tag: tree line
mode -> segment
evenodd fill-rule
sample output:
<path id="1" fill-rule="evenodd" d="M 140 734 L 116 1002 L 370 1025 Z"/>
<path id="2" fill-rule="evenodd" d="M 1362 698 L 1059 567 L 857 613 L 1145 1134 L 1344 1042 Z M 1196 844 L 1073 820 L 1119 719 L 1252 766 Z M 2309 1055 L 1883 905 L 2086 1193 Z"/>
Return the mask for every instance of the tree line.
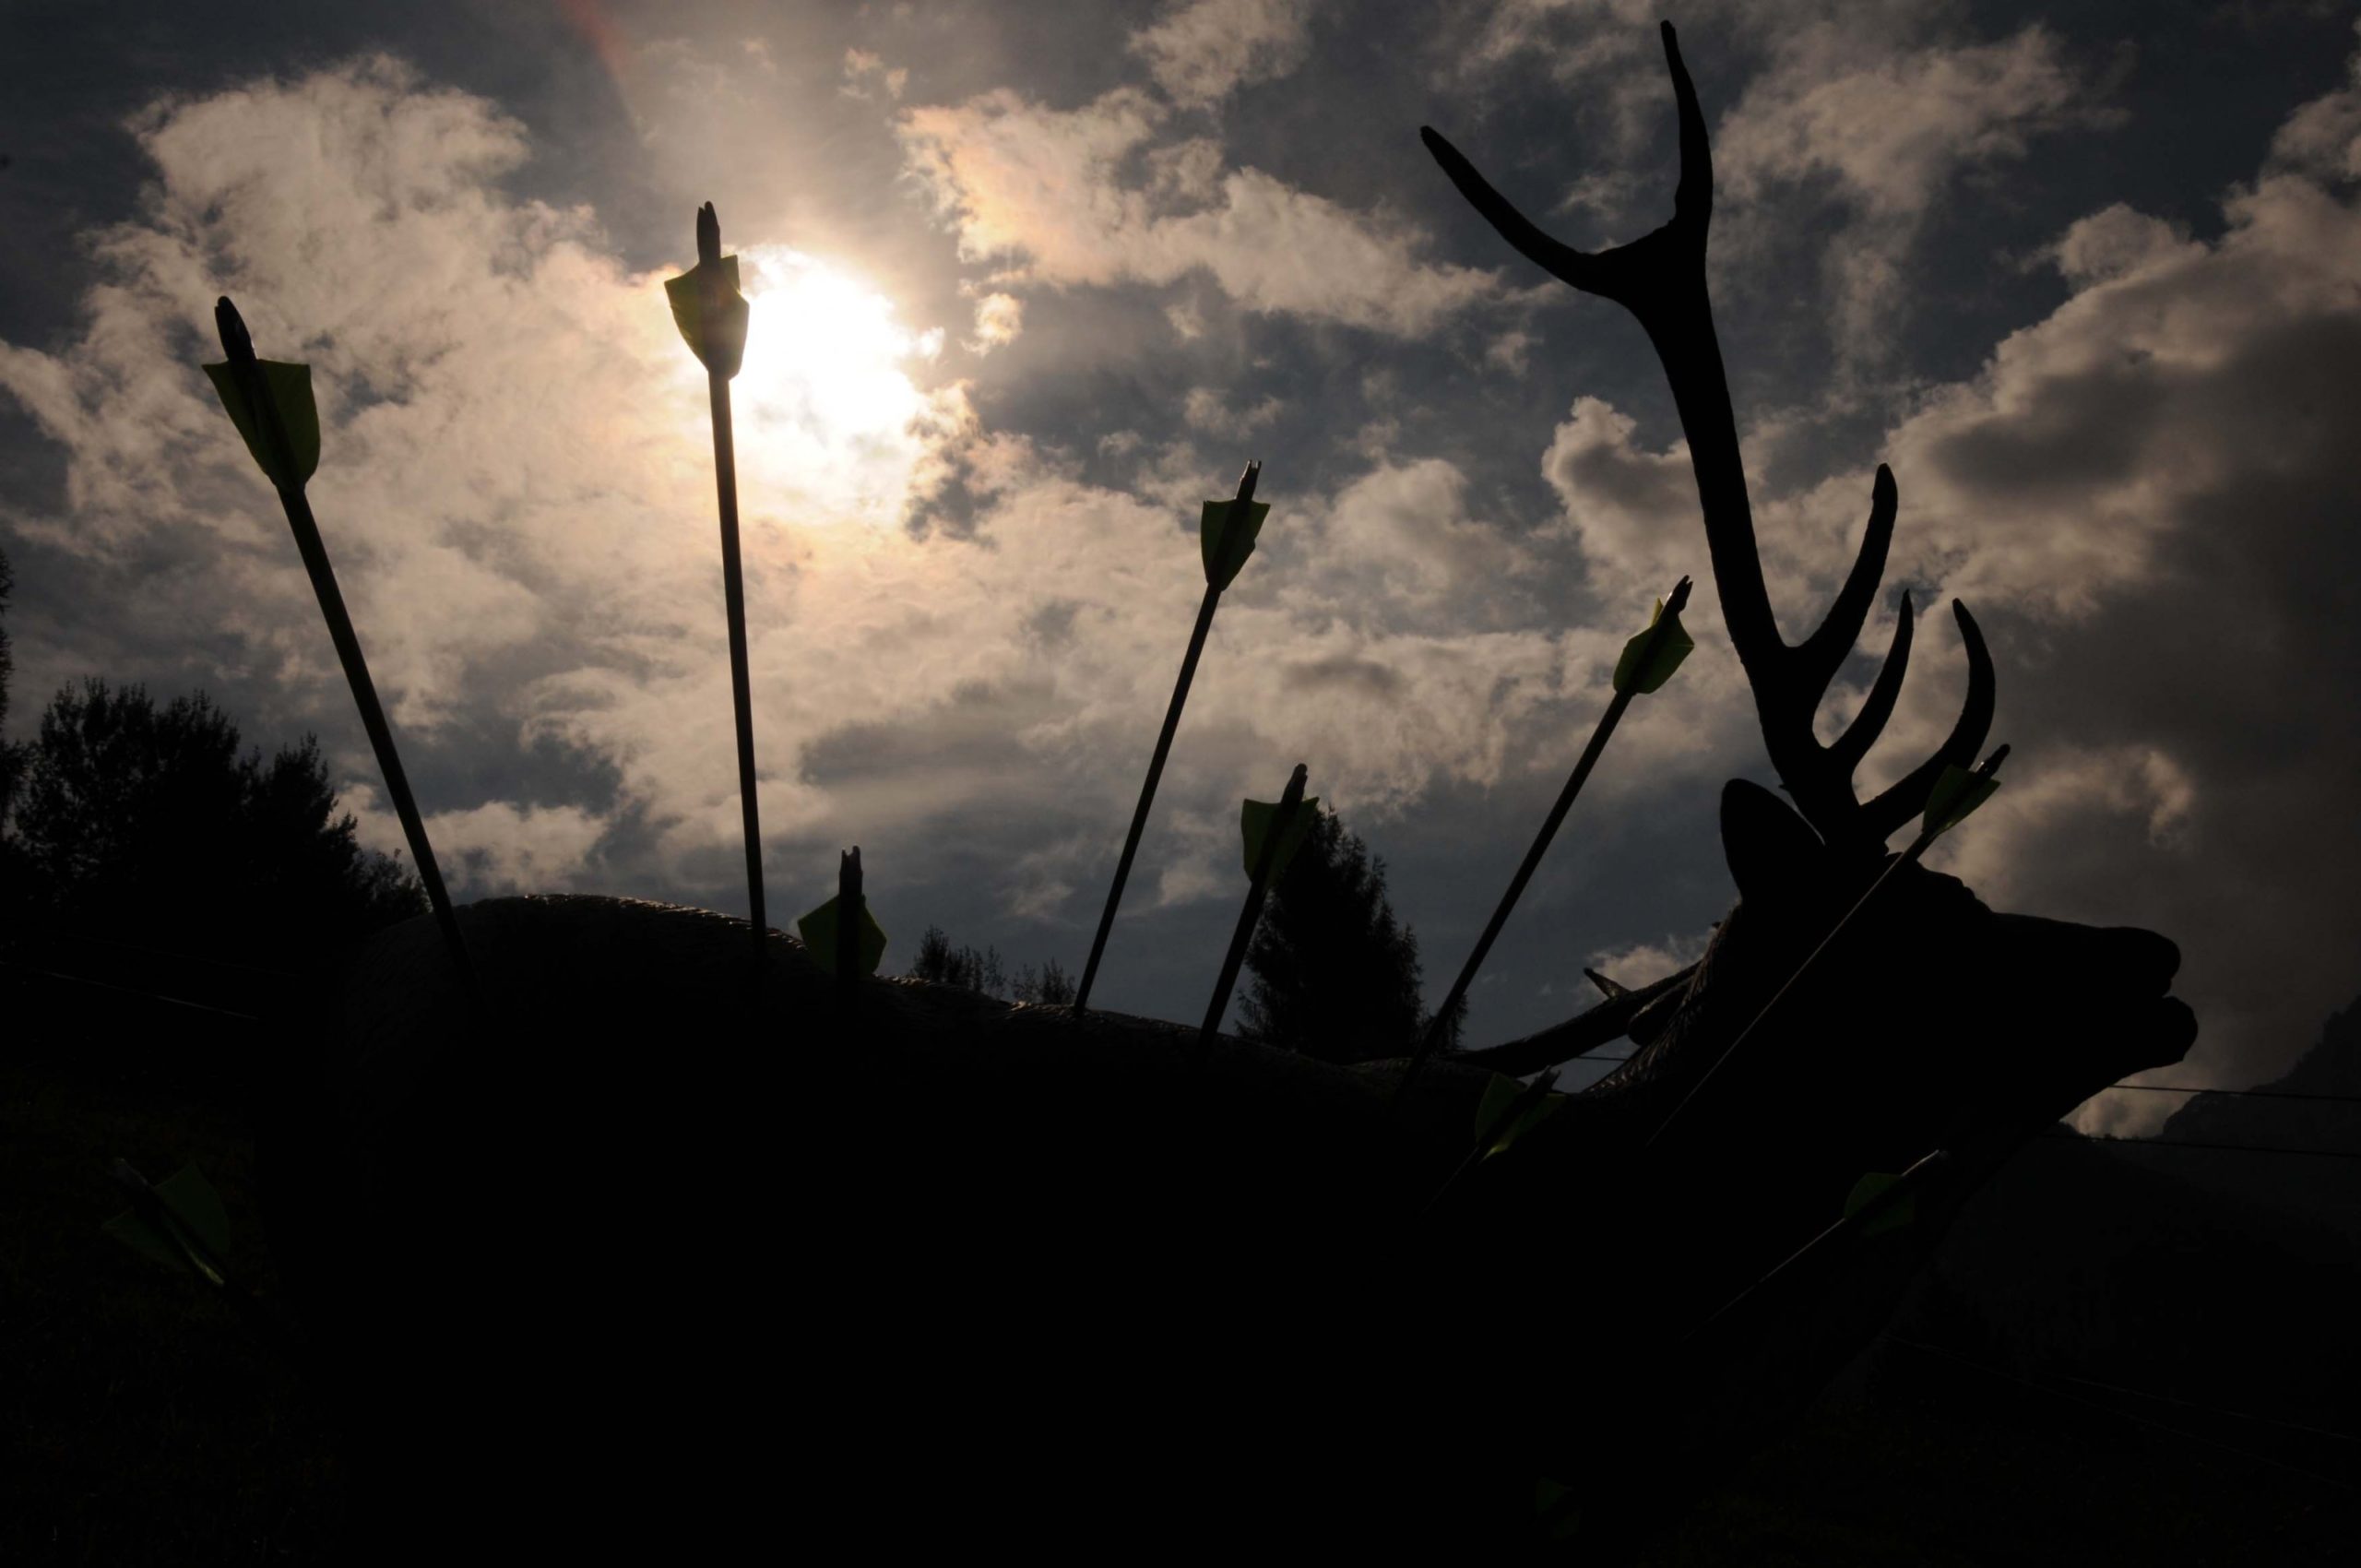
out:
<path id="1" fill-rule="evenodd" d="M 160 699 L 142 687 L 91 677 L 65 685 L 50 699 L 30 739 L 8 742 L 0 728 L 0 930 L 14 945 L 80 938 L 290 972 L 373 930 L 424 911 L 423 892 L 407 863 L 358 844 L 355 818 L 341 812 L 315 737 L 309 734 L 267 754 L 245 743 L 238 723 L 202 692 Z M 13 665 L 4 618 L 13 576 L 0 556 L 0 727 L 6 722 Z"/>
<path id="2" fill-rule="evenodd" d="M 1342 1064 L 1408 1056 L 1433 1021 L 1421 997 L 1422 971 L 1415 932 L 1396 919 L 1386 897 L 1384 861 L 1328 807 L 1316 814 L 1306 841 L 1271 892 L 1245 959 L 1250 980 L 1240 1004 L 1242 1038 Z M 910 976 L 1024 1002 L 1056 1005 L 1074 1001 L 1074 981 L 1055 959 L 1009 974 L 996 948 L 955 945 L 939 927 L 929 926 L 921 939 Z M 1455 1049 L 1467 1007 L 1463 997 L 1445 1025 L 1442 1047 Z"/>
<path id="3" fill-rule="evenodd" d="M 203 692 L 159 699 L 141 687 L 89 677 L 53 695 L 30 740 L 5 741 L 12 664 L 4 615 L 14 581 L 0 555 L 0 940 L 89 933 L 188 955 L 286 970 L 427 908 L 417 875 L 404 861 L 360 846 L 352 815 L 340 813 L 315 736 L 280 746 L 268 756 L 244 742 L 239 725 Z M 1416 936 L 1387 904 L 1384 862 L 1329 809 L 1320 811 L 1302 849 L 1272 892 L 1248 953 L 1240 1031 L 1248 1039 L 1343 1063 L 1407 1055 L 1429 1028 Z M 926 928 L 908 973 L 915 978 L 1040 1005 L 1071 1004 L 1076 982 L 1056 958 L 1010 970 L 995 948 L 954 944 L 940 927 Z M 1445 1048 L 1457 1044 L 1464 1000 L 1445 1028 Z"/>

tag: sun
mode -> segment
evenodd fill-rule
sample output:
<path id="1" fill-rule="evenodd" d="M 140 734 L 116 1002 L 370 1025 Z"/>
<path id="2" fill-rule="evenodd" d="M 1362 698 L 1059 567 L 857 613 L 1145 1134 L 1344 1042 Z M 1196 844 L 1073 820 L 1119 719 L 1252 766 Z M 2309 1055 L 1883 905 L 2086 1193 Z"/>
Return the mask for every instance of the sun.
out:
<path id="1" fill-rule="evenodd" d="M 802 500 L 789 520 L 809 523 L 855 521 L 887 525 L 898 520 L 914 470 L 926 449 L 924 429 L 936 399 L 914 382 L 907 367 L 933 360 L 942 350 L 942 331 L 916 333 L 902 325 L 894 302 L 854 274 L 787 246 L 755 245 L 740 253 L 741 286 L 753 305 L 744 360 L 732 388 L 742 460 L 784 494 Z"/>

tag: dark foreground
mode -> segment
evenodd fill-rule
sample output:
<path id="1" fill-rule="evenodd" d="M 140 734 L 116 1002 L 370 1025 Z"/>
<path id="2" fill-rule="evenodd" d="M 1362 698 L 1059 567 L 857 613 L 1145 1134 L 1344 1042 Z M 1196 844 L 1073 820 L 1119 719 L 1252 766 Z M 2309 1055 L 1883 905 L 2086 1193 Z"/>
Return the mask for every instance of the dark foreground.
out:
<path id="1" fill-rule="evenodd" d="M 121 1205 L 104 1174 L 118 1154 L 155 1180 L 194 1159 L 222 1192 L 238 1235 L 231 1263 L 271 1301 L 279 1287 L 256 1219 L 253 1133 L 237 1091 L 238 1029 L 195 1013 L 115 1008 L 67 1035 L 13 1027 L 0 1068 L 0 1561 L 149 1563 L 342 1562 L 369 1537 L 348 1507 L 341 1437 L 323 1398 L 218 1302 L 99 1234 Z M 1747 1465 L 1734 1484 L 1635 1559 L 1645 1563 L 2305 1563 L 2345 1561 L 2360 1523 L 2361 1453 L 2293 1426 L 2227 1417 L 2218 1385 L 2198 1410 L 2070 1382 L 2057 1359 L 2011 1357 L 1949 1291 L 1922 1290 L 1887 1337 L 1845 1376 L 1794 1433 Z M 1579 1422 L 1582 1368 L 1596 1348 L 1569 1344 L 1560 1349 L 1569 1421 Z M 61 997 L 6 979 L 6 1016 L 27 1022 Z M 2299 1391 L 2257 1385 L 2242 1409 L 2302 1415 Z M 1152 1552 L 1156 1510 L 1145 1505 L 1138 1548 Z M 778 1548 L 796 1546 L 793 1515 L 780 1515 Z"/>

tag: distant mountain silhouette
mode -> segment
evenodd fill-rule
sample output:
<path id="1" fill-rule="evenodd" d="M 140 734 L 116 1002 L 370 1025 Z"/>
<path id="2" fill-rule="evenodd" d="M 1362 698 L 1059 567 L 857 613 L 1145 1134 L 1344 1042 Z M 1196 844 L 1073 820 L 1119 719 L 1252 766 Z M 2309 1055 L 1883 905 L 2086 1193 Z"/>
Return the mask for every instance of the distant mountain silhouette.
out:
<path id="1" fill-rule="evenodd" d="M 2192 1152 L 2142 1157 L 2153 1160 L 2171 1159 L 2187 1178 L 2213 1190 L 2236 1194 L 2332 1229 L 2361 1244 L 2361 1160 Z M 2166 1140 L 2361 1152 L 2361 1104 L 2195 1096 L 2171 1117 L 2158 1135 Z M 2361 1098 L 2361 998 L 2329 1018 L 2317 1043 L 2277 1080 L 2255 1087 L 2275 1092 Z"/>
<path id="2" fill-rule="evenodd" d="M 2224 1421 L 2187 1408 L 2107 1395 L 2080 1379 L 2348 1432 L 2361 1402 L 2361 1250 L 2348 1234 L 2291 1211 L 2286 1199 L 2337 1161 L 2220 1154 L 2276 1168 L 2249 1193 L 2215 1182 L 2211 1163 L 2183 1172 L 2162 1163 L 2209 1157 L 2128 1151 L 2060 1130 L 2064 1136 L 2034 1141 L 1973 1199 L 1892 1325 L 1892 1337 L 1939 1345 L 2083 1397 L 2321 1471 L 2355 1467 L 2361 1451 L 2260 1423 Z M 1914 1382 L 1928 1374 L 1925 1359 L 1887 1345 L 1866 1370 L 1871 1381 Z M 2260 1142 L 2260 1117 L 2206 1124 L 2208 1135 Z M 2348 1009 L 2331 1028 L 2351 1046 L 2361 1013 Z M 2233 1113 L 2276 1102 L 2225 1102 L 2217 1109 Z M 2315 1067 L 2300 1081 L 2329 1082 Z"/>

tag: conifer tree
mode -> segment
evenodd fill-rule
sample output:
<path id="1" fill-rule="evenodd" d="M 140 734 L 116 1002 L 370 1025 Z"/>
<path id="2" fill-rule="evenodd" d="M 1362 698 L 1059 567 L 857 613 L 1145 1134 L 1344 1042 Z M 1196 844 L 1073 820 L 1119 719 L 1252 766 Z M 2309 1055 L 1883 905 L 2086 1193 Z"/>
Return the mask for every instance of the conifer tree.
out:
<path id="1" fill-rule="evenodd" d="M 1416 1049 L 1430 1020 L 1420 993 L 1421 971 L 1415 933 L 1394 917 L 1385 897 L 1383 860 L 1370 855 L 1362 838 L 1344 828 L 1334 811 L 1322 809 L 1309 836 L 1271 896 L 1246 957 L 1252 979 L 1242 1004 L 1244 1037 L 1332 1062 L 1347 1063 L 1406 1056 Z M 1442 1048 L 1454 1048 L 1466 1007 L 1463 1000 L 1446 1027 Z"/>

